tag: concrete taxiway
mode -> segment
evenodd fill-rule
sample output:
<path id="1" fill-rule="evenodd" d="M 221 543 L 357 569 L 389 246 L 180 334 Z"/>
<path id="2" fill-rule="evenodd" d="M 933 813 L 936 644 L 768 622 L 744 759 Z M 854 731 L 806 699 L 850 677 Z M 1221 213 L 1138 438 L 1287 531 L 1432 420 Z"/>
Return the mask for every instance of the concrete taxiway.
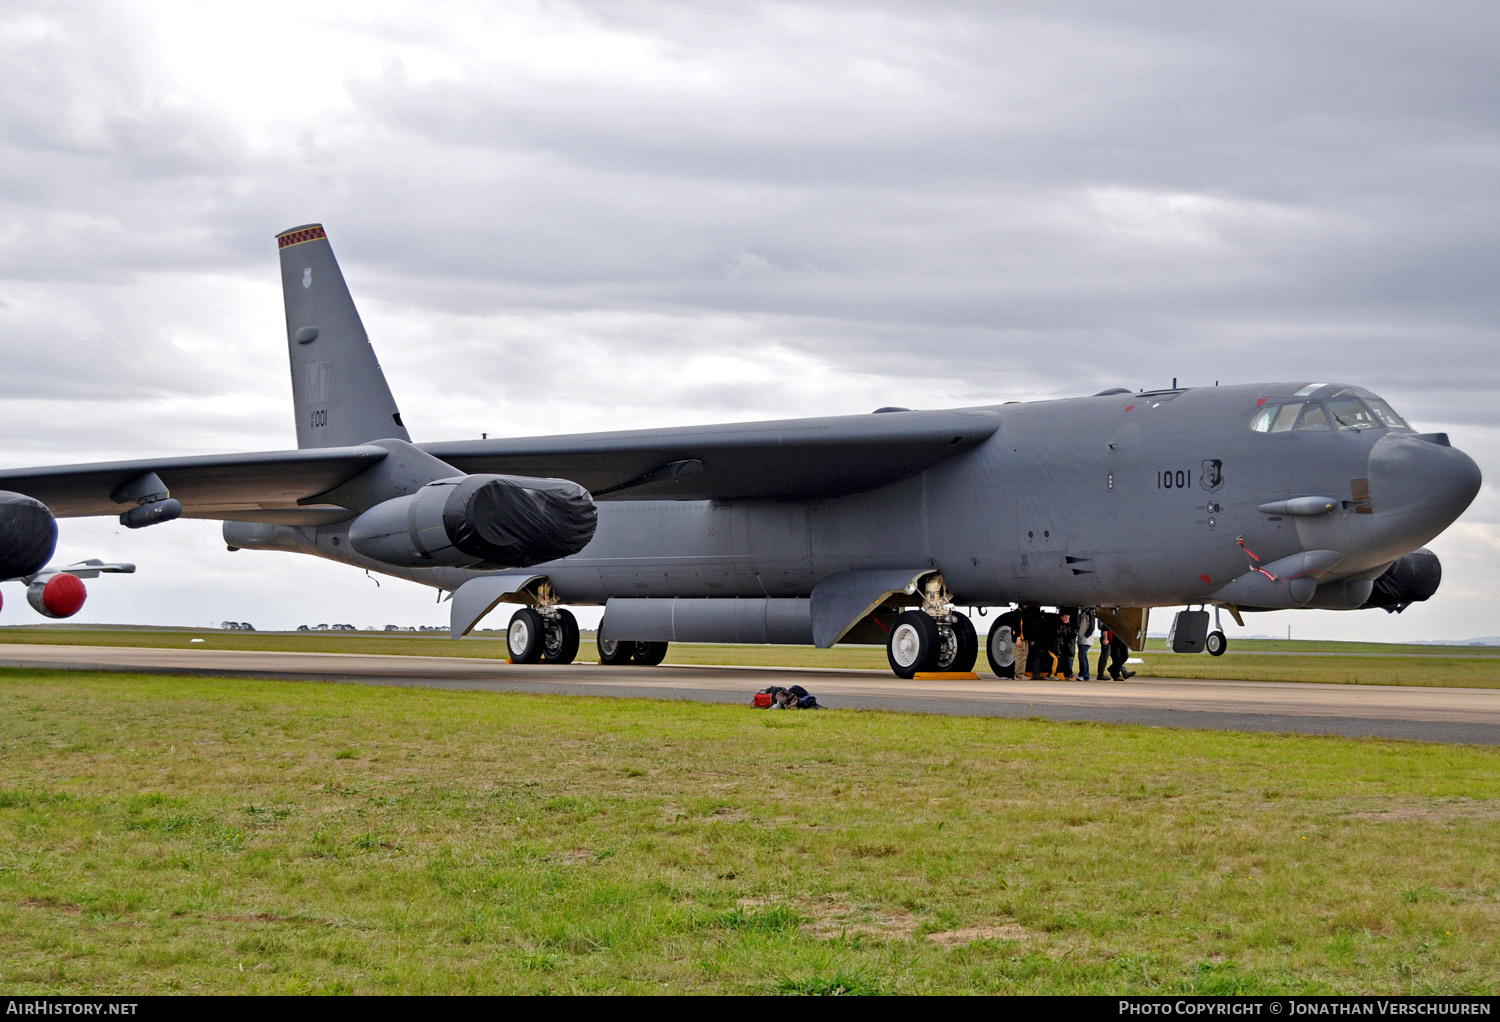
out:
<path id="1" fill-rule="evenodd" d="M 678 699 L 748 704 L 753 693 L 770 685 L 802 684 L 828 708 L 864 708 L 961 715 L 1022 717 L 1213 729 L 1372 736 L 1436 742 L 1500 745 L 1500 690 L 1133 678 L 1123 682 L 1000 681 L 983 675 L 979 681 L 904 681 L 879 671 L 687 666 L 605 667 L 594 664 L 517 666 L 490 659 L 380 655 L 56 645 L 0 644 L 0 666 L 309 680 L 473 690 Z"/>

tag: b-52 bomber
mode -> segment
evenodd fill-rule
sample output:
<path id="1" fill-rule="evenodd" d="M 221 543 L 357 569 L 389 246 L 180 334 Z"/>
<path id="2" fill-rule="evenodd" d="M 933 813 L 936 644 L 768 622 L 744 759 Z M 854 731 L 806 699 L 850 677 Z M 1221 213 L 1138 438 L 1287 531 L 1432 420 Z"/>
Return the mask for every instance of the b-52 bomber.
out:
<path id="1" fill-rule="evenodd" d="M 463 636 L 501 602 L 517 604 L 506 632 L 513 661 L 564 664 L 578 655 L 579 628 L 567 605 L 603 605 L 597 655 L 602 664 L 660 663 L 670 641 L 885 645 L 895 674 L 971 670 L 979 655 L 975 627 L 957 608 L 1026 604 L 1092 608 L 1136 650 L 1144 644 L 1148 608 L 1177 606 L 1174 649 L 1224 651 L 1223 631 L 1208 632 L 1206 608 L 1228 611 L 1400 609 L 1435 592 L 1441 567 L 1424 545 L 1459 517 L 1480 490 L 1481 471 L 1442 434 L 1417 432 L 1380 397 L 1357 386 L 1307 380 L 1138 392 L 1116 389 L 1087 397 L 934 411 L 885 409 L 870 414 L 540 437 L 412 443 L 323 229 L 311 224 L 278 235 L 298 450 L 0 471 L 0 488 L 42 502 L 57 516 L 118 515 L 126 527 L 152 526 L 182 516 L 221 520 L 229 549 L 298 551 L 432 586 L 451 594 L 451 635 Z M 26 538 L 0 528 L 0 547 Z M 995 667 L 996 628 L 986 645 Z"/>

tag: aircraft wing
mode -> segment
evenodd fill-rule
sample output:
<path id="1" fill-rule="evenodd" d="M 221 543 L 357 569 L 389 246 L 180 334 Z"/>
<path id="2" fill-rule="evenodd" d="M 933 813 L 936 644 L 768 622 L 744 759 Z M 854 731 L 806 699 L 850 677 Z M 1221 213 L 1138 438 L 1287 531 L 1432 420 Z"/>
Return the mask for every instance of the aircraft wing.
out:
<path id="1" fill-rule="evenodd" d="M 587 487 L 598 500 L 687 499 L 810 499 L 859 492 L 907 478 L 978 445 L 995 433 L 1001 419 L 987 408 L 939 411 L 899 411 L 859 415 L 528 438 L 463 441 L 420 445 L 422 449 L 464 472 L 566 478 Z"/>
<path id="2" fill-rule="evenodd" d="M 185 517 L 284 522 L 288 524 L 309 524 L 348 517 L 349 512 L 341 508 L 301 507 L 298 501 L 325 493 L 385 458 L 388 453 L 380 447 L 362 446 L 320 449 L 135 460 L 122 462 L 0 470 L 0 489 L 21 493 L 46 503 L 56 517 L 116 515 L 133 506 L 133 501 L 116 502 L 111 496 L 148 473 L 155 473 L 183 506 Z"/>
<path id="3" fill-rule="evenodd" d="M 461 472 L 564 478 L 581 483 L 599 499 L 810 499 L 863 491 L 906 478 L 978 445 L 997 431 L 1000 417 L 989 410 L 918 411 L 529 438 L 468 441 L 420 445 Z M 118 514 L 133 506 L 130 500 L 115 501 L 114 495 L 148 473 L 155 473 L 183 507 L 184 517 L 310 525 L 347 519 L 350 511 L 316 500 L 388 456 L 381 446 L 353 446 L 0 470 L 0 490 L 21 493 L 44 502 L 58 518 Z"/>

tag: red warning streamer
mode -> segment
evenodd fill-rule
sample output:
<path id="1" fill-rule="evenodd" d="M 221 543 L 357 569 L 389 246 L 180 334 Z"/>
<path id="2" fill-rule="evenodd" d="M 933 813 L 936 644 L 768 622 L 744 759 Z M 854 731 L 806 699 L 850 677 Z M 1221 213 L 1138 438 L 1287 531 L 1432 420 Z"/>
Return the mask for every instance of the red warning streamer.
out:
<path id="1" fill-rule="evenodd" d="M 1250 550 L 1242 537 L 1237 537 L 1237 542 L 1240 547 L 1251 559 L 1250 567 L 1263 575 L 1273 582 L 1278 581 L 1277 577 L 1259 566 L 1260 558 Z"/>

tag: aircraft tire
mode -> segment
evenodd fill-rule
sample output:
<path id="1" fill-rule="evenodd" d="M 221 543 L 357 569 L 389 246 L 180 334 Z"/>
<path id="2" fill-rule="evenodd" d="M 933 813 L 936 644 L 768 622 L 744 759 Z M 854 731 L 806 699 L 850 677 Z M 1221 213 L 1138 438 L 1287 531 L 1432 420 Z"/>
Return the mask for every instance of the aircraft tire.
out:
<path id="1" fill-rule="evenodd" d="M 658 642 L 638 641 L 633 644 L 634 648 L 631 661 L 642 666 L 657 666 L 665 659 L 669 644 L 665 642 Z"/>
<path id="2" fill-rule="evenodd" d="M 978 643 L 976 631 L 970 619 L 963 615 L 954 613 L 954 622 L 950 625 L 940 625 L 940 634 L 943 640 L 941 649 L 935 664 L 935 670 L 947 672 L 964 673 L 972 671 L 977 660 L 978 652 Z M 950 650 L 946 637 L 941 635 L 943 630 L 952 631 L 954 643 Z M 946 660 L 942 654 L 951 653 Z"/>
<path id="3" fill-rule="evenodd" d="M 1016 667 L 1023 667 L 1016 662 L 1014 643 L 1002 644 L 999 635 L 1002 624 L 998 618 L 992 625 L 988 633 L 986 645 L 986 656 L 992 672 L 998 676 L 1003 676 L 1002 671 L 1008 667 L 1014 675 Z M 1005 665 L 1000 662 L 1002 658 L 1008 656 L 1010 663 Z"/>
<path id="4" fill-rule="evenodd" d="M 560 665 L 570 664 L 575 660 L 578 652 L 580 640 L 579 630 L 576 618 L 570 611 L 564 609 L 559 611 L 554 619 L 544 621 L 544 639 L 541 657 L 544 663 Z"/>
<path id="5" fill-rule="evenodd" d="M 607 640 L 602 635 L 602 622 L 601 629 L 596 638 L 596 643 L 599 655 L 599 662 L 604 665 L 615 666 L 631 663 L 635 643 L 627 641 Z"/>
<path id="6" fill-rule="evenodd" d="M 1206 639 L 1205 647 L 1208 653 L 1213 656 L 1222 656 L 1227 649 L 1227 638 L 1221 630 L 1214 630 L 1209 633 Z"/>
<path id="7" fill-rule="evenodd" d="M 510 621 L 507 631 L 507 643 L 511 661 L 517 664 L 534 664 L 541 658 L 544 642 L 544 628 L 540 613 L 529 607 L 523 607 L 515 612 Z"/>
<path id="8" fill-rule="evenodd" d="M 900 678 L 911 679 L 916 673 L 934 670 L 940 646 L 940 637 L 937 622 L 923 611 L 908 611 L 899 615 L 890 631 L 887 641 L 888 661 L 893 672 Z"/>

